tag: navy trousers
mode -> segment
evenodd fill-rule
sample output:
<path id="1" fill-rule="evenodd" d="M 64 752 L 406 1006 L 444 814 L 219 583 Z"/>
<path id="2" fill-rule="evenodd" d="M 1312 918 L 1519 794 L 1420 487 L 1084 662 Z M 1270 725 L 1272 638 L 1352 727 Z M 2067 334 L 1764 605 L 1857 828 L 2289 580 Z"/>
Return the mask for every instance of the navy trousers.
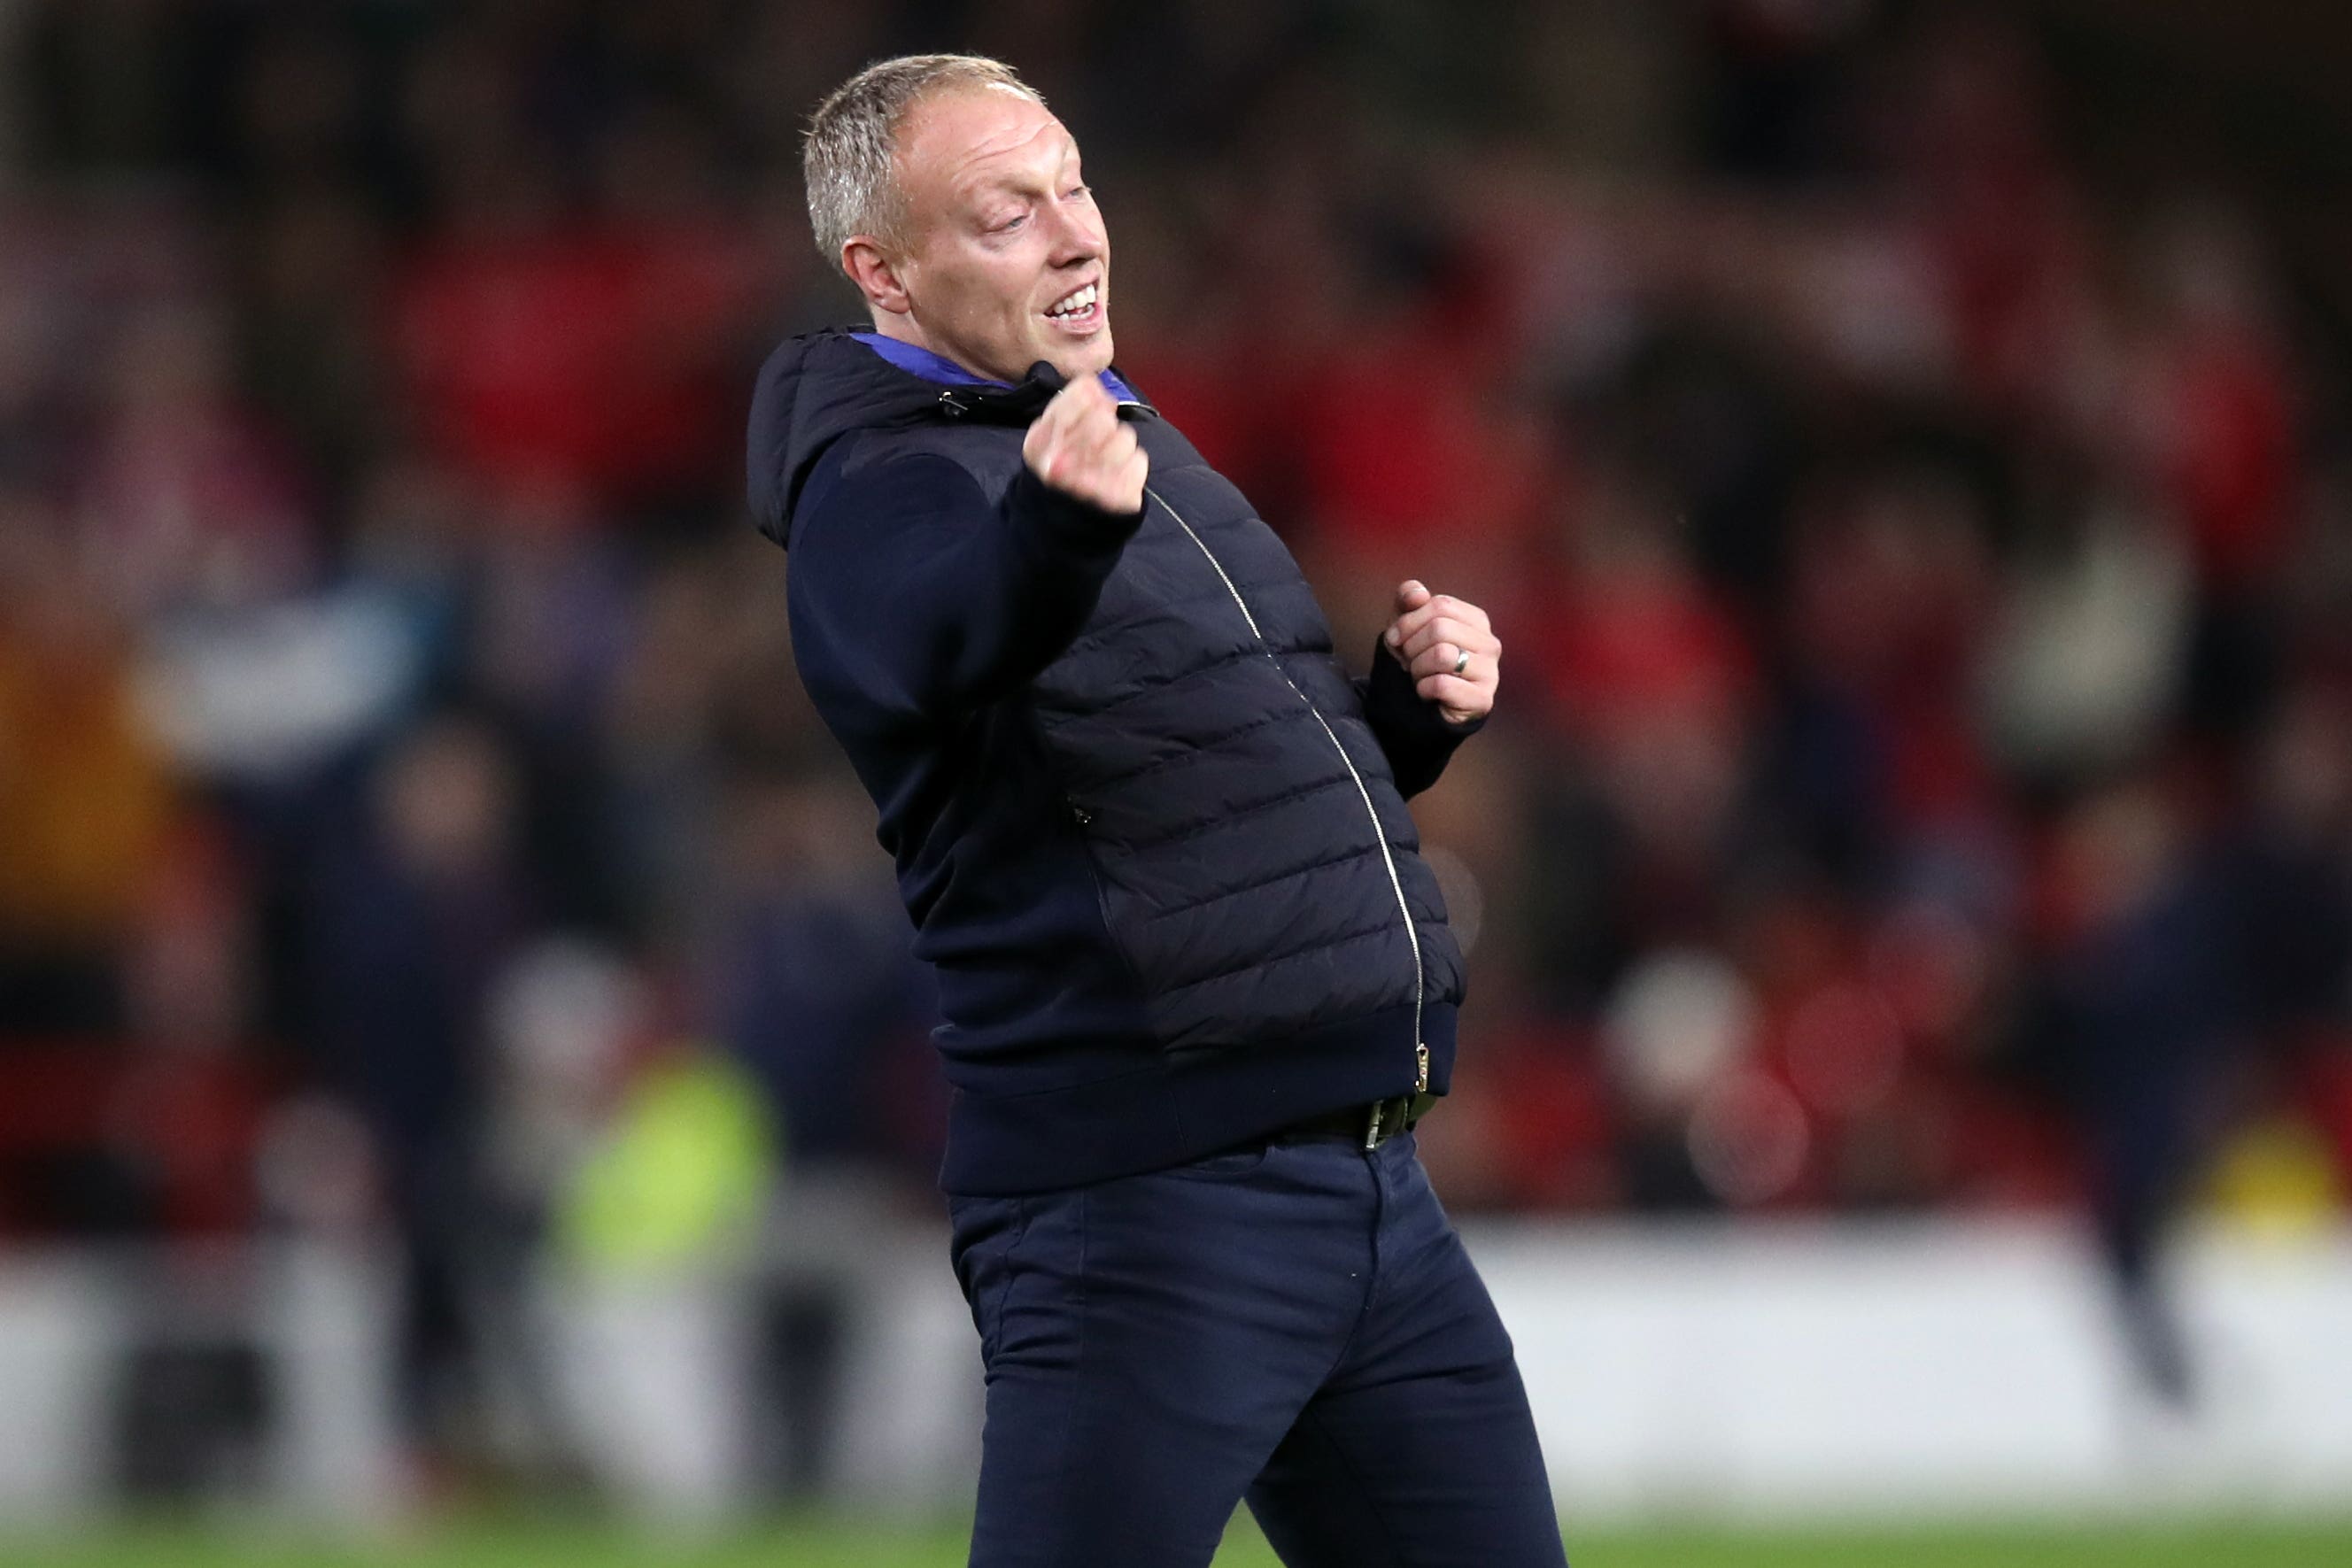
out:
<path id="1" fill-rule="evenodd" d="M 988 1395 L 971 1568 L 1205 1568 L 1243 1498 L 1288 1568 L 1564 1568 L 1565 1558 L 1547 1478 L 1509 1339 L 1404 1134 L 1369 1153 L 1337 1137 L 1268 1144 L 1147 1175 L 1039 1197 L 950 1198 L 955 1268 L 982 1337 Z"/>

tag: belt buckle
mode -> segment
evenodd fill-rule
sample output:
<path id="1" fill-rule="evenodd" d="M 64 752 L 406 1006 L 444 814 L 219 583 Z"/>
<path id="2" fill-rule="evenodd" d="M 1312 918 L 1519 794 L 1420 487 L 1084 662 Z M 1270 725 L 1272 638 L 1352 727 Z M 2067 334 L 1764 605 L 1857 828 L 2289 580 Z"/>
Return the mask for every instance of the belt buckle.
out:
<path id="1" fill-rule="evenodd" d="M 1362 1148 L 1366 1153 L 1375 1150 L 1388 1140 L 1407 1129 L 1407 1118 L 1411 1113 L 1412 1095 L 1401 1094 L 1373 1103 L 1368 1110 Z"/>

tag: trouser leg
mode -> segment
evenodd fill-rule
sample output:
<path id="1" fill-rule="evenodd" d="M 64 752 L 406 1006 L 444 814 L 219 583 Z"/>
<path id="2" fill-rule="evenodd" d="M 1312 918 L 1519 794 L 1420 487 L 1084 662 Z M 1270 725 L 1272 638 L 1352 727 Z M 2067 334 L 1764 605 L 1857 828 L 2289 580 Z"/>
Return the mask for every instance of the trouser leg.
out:
<path id="1" fill-rule="evenodd" d="M 1559 1568 L 1566 1563 L 1554 1504 L 1513 1349 L 1483 1283 L 1444 1217 L 1406 1139 L 1370 1155 L 1381 1177 L 1384 1203 L 1377 1289 L 1343 1360 L 1300 1415 L 1248 1493 L 1250 1507 L 1288 1568 Z"/>
<path id="2" fill-rule="evenodd" d="M 1279 1145 L 1271 1151 L 1036 1198 L 954 1200 L 956 1266 L 982 1335 L 988 1383 L 982 1474 L 971 1561 L 974 1568 L 1207 1568 L 1233 1510 L 1341 1353 L 1358 1322 L 1368 1285 L 1378 1192 L 1364 1165 Z"/>

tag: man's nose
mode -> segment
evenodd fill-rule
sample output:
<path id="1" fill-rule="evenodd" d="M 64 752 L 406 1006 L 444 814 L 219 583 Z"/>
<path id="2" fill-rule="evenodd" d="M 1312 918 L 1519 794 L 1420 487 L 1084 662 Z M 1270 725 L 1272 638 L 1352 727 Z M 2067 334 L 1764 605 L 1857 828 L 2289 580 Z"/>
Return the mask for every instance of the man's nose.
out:
<path id="1" fill-rule="evenodd" d="M 1067 265 L 1092 259 L 1098 256 L 1104 245 L 1102 229 L 1089 215 L 1071 205 L 1055 205 L 1053 209 L 1051 237 L 1051 259 L 1054 265 Z"/>

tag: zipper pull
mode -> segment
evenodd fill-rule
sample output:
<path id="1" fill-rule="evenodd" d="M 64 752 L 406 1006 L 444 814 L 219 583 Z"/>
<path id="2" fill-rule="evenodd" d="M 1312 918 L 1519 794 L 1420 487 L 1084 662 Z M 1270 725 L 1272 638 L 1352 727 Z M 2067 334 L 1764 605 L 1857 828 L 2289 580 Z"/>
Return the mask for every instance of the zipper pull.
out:
<path id="1" fill-rule="evenodd" d="M 1415 1050 L 1417 1074 L 1414 1088 L 1415 1093 L 1425 1092 L 1428 1088 L 1430 1070 L 1430 1052 L 1425 1043 L 1417 1043 Z"/>
<path id="2" fill-rule="evenodd" d="M 969 409 L 954 390 L 950 389 L 940 392 L 938 402 L 950 417 L 961 418 L 969 413 Z"/>
<path id="3" fill-rule="evenodd" d="M 1083 828 L 1090 825 L 1094 819 L 1093 813 L 1074 800 L 1066 800 L 1066 804 L 1073 821 L 1078 827 Z"/>

